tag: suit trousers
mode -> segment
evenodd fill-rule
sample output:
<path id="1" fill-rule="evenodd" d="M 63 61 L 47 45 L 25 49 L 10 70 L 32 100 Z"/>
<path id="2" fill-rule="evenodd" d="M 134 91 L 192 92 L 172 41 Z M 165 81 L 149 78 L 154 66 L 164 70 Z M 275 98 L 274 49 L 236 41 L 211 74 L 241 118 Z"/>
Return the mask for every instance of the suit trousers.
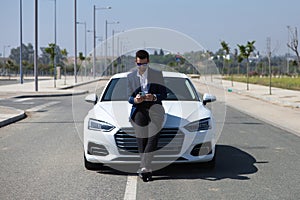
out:
<path id="1" fill-rule="evenodd" d="M 164 117 L 165 113 L 163 107 L 159 104 L 153 104 L 149 109 L 141 107 L 136 112 L 133 121 L 133 126 L 135 130 L 136 140 L 137 138 L 138 149 L 141 159 L 140 168 L 151 169 L 151 165 L 155 151 L 157 150 L 157 146 L 159 137 L 159 133 L 163 125 Z"/>

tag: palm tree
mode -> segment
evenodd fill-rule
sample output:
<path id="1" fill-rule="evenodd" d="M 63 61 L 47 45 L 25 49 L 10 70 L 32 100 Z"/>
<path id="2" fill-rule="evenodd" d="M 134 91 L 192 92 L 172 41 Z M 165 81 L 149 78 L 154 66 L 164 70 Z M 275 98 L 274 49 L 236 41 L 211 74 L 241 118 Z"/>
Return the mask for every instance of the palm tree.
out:
<path id="1" fill-rule="evenodd" d="M 225 55 L 226 53 L 225 58 L 223 58 L 225 62 L 229 60 L 226 58 L 230 53 L 230 48 L 228 44 L 224 41 L 221 42 L 222 49 L 225 53 Z M 224 74 L 224 69 L 225 67 L 223 63 L 223 67 L 222 74 Z"/>
<path id="2" fill-rule="evenodd" d="M 247 70 L 246 74 L 247 80 L 247 90 L 249 90 L 249 57 L 254 50 L 255 50 L 255 46 L 254 45 L 255 41 L 249 42 L 249 40 L 245 46 L 243 45 L 237 45 L 239 48 L 241 56 L 245 59 L 246 59 L 247 63 L 246 62 L 247 66 Z"/>

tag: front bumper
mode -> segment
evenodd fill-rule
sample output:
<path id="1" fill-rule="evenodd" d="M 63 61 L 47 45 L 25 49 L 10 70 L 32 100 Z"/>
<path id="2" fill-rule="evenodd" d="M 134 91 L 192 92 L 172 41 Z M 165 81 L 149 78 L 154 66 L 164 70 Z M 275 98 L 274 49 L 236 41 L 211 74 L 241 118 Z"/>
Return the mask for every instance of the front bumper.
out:
<path id="1" fill-rule="evenodd" d="M 188 132 L 184 129 L 172 128 L 165 128 L 161 131 L 158 146 L 158 150 L 155 152 L 152 164 L 159 163 L 174 163 L 207 162 L 213 159 L 215 152 L 215 141 L 213 131 L 212 129 L 192 133 Z M 123 129 L 115 129 L 110 132 L 103 132 L 86 129 L 84 131 L 84 151 L 86 159 L 91 163 L 114 164 L 136 164 L 140 162 L 140 157 L 137 148 L 136 139 L 132 128 L 127 128 Z"/>

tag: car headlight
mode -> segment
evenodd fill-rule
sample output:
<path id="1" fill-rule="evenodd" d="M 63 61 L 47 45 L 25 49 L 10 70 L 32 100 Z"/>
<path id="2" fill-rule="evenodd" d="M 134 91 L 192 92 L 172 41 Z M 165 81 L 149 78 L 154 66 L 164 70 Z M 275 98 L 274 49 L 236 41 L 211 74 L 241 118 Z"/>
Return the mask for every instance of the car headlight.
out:
<path id="1" fill-rule="evenodd" d="M 115 128 L 116 127 L 106 122 L 98 120 L 93 119 L 89 119 L 88 124 L 88 129 L 93 130 L 99 130 L 104 132 L 108 132 Z"/>
<path id="2" fill-rule="evenodd" d="M 194 132 L 198 131 L 207 130 L 212 128 L 211 124 L 211 120 L 210 118 L 207 118 L 203 119 L 196 121 L 190 123 L 183 127 L 190 132 Z"/>

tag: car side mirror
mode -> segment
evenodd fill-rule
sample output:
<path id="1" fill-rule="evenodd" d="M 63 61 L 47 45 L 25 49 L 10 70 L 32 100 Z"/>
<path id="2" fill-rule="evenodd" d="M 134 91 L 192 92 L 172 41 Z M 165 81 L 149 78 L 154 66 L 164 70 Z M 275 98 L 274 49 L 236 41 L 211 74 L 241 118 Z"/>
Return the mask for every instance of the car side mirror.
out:
<path id="1" fill-rule="evenodd" d="M 98 100 L 98 98 L 96 94 L 94 93 L 92 94 L 88 94 L 90 95 L 86 96 L 85 100 L 86 102 L 96 104 Z"/>
<path id="2" fill-rule="evenodd" d="M 216 101 L 216 96 L 206 93 L 204 93 L 203 98 L 203 103 L 205 106 L 208 102 L 212 102 Z"/>

